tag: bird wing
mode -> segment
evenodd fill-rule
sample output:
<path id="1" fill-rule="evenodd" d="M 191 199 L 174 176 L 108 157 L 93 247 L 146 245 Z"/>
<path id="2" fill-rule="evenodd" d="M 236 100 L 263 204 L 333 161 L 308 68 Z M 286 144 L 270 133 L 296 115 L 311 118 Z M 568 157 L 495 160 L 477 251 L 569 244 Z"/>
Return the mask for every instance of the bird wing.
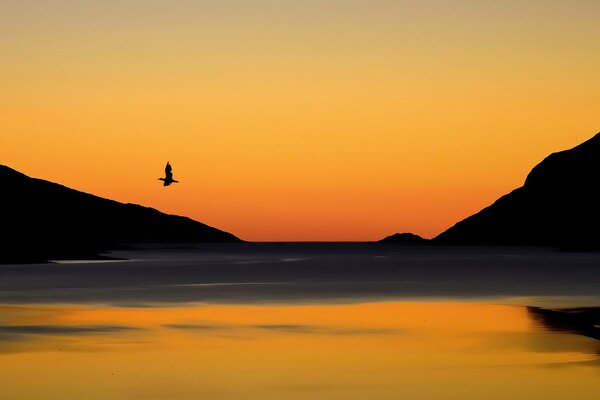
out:
<path id="1" fill-rule="evenodd" d="M 172 168 L 169 162 L 167 162 L 165 169 L 165 177 L 167 181 L 171 181 L 173 176 L 172 172 Z"/>

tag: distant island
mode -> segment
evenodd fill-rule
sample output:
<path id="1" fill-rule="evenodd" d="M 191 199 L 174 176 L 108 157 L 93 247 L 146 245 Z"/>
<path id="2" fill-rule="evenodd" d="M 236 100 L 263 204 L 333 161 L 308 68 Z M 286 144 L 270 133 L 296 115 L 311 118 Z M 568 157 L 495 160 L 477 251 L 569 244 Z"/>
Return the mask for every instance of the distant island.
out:
<path id="1" fill-rule="evenodd" d="M 600 250 L 600 132 L 587 141 L 571 149 L 552 154 L 534 167 L 527 177 L 523 186 L 500 198 L 490 206 L 459 222 L 432 240 L 436 244 L 499 245 L 516 245 L 549 246 L 575 250 Z"/>
<path id="2" fill-rule="evenodd" d="M 412 233 L 396 233 L 381 240 L 377 243 L 389 244 L 402 245 L 424 245 L 429 243 L 429 240 L 421 237 Z"/>
<path id="3" fill-rule="evenodd" d="M 0 198 L 0 208 L 2 212 L 2 249 L 0 253 L 0 262 L 5 263 L 28 262 L 39 262 L 53 259 L 94 258 L 101 252 L 116 244 L 136 242 L 242 242 L 236 236 L 182 216 L 168 215 L 154 209 L 133 204 L 126 204 L 85 193 L 55 183 L 29 177 L 6 166 L 0 165 L 0 179 L 3 185 L 3 192 Z"/>

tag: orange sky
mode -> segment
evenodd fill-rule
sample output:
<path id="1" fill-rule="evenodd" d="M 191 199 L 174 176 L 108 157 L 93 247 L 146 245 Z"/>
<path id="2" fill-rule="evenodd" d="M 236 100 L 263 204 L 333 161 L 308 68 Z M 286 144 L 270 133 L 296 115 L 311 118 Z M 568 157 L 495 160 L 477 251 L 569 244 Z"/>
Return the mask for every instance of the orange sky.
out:
<path id="1" fill-rule="evenodd" d="M 246 240 L 376 240 L 395 232 L 411 231 L 430 238 L 521 184 L 528 171 L 550 152 L 572 147 L 600 131 L 597 118 L 600 104 L 600 2 L 594 1 L 552 2 L 418 1 L 177 1 L 140 0 L 113 2 L 81 1 L 8 1 L 0 2 L 0 162 L 25 173 L 116 200 L 143 204 L 170 213 L 185 215 L 233 233 Z M 181 183 L 165 189 L 158 180 L 168 159 Z"/>

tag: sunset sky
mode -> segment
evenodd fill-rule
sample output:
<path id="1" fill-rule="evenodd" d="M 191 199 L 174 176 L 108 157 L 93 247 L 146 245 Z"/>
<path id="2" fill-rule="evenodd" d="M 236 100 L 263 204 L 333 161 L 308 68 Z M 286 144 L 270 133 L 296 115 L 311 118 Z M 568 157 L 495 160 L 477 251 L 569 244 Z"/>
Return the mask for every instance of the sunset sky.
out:
<path id="1" fill-rule="evenodd" d="M 230 232 L 248 241 L 314 241 L 377 240 L 395 232 L 412 232 L 430 238 L 522 184 L 528 171 L 550 153 L 578 145 L 600 130 L 600 1 L 480 1 L 274 0 L 266 1 L 136 0 L 4 0 L 0 2 L 0 163 L 30 175 L 118 201 L 137 203 L 192 218 Z M 170 160 L 178 183 L 164 189 L 159 179 Z"/>

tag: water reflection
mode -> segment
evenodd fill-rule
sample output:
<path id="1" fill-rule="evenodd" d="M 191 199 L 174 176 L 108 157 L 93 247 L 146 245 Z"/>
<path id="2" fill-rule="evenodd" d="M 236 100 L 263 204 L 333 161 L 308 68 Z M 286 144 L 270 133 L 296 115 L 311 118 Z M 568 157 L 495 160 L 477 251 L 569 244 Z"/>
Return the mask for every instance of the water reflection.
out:
<path id="1" fill-rule="evenodd" d="M 598 380 L 597 341 L 589 337 L 539 328 L 541 323 L 553 329 L 545 312 L 524 307 L 473 303 L 424 302 L 386 302 L 367 304 L 323 305 L 198 305 L 185 307 L 129 308 L 82 306 L 0 306 L 0 363 L 2 390 L 5 398 L 40 399 L 51 393 L 62 399 L 232 399 L 318 399 L 392 399 L 527 398 L 560 399 L 564 398 L 595 399 L 600 388 Z"/>
<path id="2" fill-rule="evenodd" d="M 585 336 L 595 339 L 600 340 L 600 307 L 576 308 L 557 310 L 544 309 L 537 307 L 529 307 L 528 310 L 534 319 L 552 331 L 567 332 Z"/>
<path id="3" fill-rule="evenodd" d="M 20 335 L 83 335 L 88 334 L 111 333 L 134 329 L 138 329 L 133 327 L 108 325 L 84 326 L 52 325 L 10 325 L 8 326 L 0 326 L 0 338 L 8 336 L 17 337 Z"/>
<path id="4" fill-rule="evenodd" d="M 337 335 L 347 335 L 366 334 L 371 335 L 395 333 L 399 333 L 400 329 L 376 329 L 349 327 L 334 327 L 311 325 L 289 324 L 270 324 L 237 326 L 229 325 L 186 324 L 168 324 L 163 327 L 178 329 L 197 331 L 204 331 L 208 330 L 212 331 L 245 330 L 258 330 L 278 332 L 283 333 L 306 334 Z"/>

